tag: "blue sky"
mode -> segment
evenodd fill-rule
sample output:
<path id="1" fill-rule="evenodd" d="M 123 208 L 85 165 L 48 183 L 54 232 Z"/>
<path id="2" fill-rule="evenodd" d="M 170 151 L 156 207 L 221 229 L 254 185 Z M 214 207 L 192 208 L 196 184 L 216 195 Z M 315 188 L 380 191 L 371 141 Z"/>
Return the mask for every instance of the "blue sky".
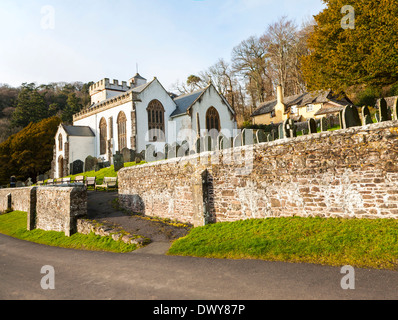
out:
<path id="1" fill-rule="evenodd" d="M 140 74 L 149 80 L 156 76 L 168 90 L 177 81 L 185 81 L 190 74 L 195 74 L 209 67 L 220 58 L 230 61 L 232 48 L 251 35 L 261 35 L 268 25 L 284 15 L 300 24 L 304 19 L 316 14 L 324 8 L 322 0 L 142 0 L 69 0 L 65 1 L 53 0 L 40 1 L 12 0 L 0 0 L 0 27 L 2 31 L 0 51 L 0 83 L 7 83 L 13 86 L 18 86 L 24 82 L 46 83 L 64 81 L 97 81 L 106 77 L 122 81 L 127 80 L 135 74 L 137 62 Z"/>

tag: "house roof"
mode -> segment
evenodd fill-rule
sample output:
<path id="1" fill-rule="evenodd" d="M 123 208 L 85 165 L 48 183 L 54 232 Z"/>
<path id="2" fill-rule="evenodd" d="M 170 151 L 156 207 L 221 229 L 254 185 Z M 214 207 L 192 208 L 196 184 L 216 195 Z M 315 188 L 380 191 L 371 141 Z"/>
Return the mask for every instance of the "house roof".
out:
<path id="1" fill-rule="evenodd" d="M 205 91 L 208 88 L 206 88 L 191 93 L 180 96 L 174 99 L 175 104 L 176 103 L 177 107 L 173 113 L 172 112 L 171 117 L 175 117 L 181 115 L 186 114 L 188 109 L 194 104 Z"/>
<path id="2" fill-rule="evenodd" d="M 293 106 L 303 107 L 309 104 L 313 104 L 326 103 L 332 101 L 342 106 L 343 107 L 348 104 L 353 104 L 348 98 L 344 96 L 340 99 L 330 90 L 321 90 L 312 92 L 299 94 L 287 97 L 285 97 L 283 103 L 285 106 L 287 111 Z M 269 101 L 262 103 L 256 111 L 252 115 L 252 117 L 270 113 L 275 110 L 277 103 L 277 99 Z"/>
<path id="3" fill-rule="evenodd" d="M 79 136 L 84 137 L 84 136 L 88 137 L 92 136 L 94 137 L 95 135 L 89 126 L 70 126 L 62 125 L 66 133 L 70 136 Z"/>

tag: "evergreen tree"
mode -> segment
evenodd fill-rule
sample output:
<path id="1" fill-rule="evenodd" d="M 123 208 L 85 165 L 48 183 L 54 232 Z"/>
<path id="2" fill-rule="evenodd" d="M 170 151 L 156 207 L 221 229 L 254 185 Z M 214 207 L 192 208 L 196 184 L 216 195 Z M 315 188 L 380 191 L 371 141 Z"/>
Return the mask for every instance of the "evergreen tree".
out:
<path id="1" fill-rule="evenodd" d="M 304 58 L 302 67 L 307 86 L 311 90 L 331 88 L 337 92 L 354 85 L 362 84 L 374 86 L 380 86 L 392 84 L 398 80 L 398 2 L 394 0 L 385 0 L 378 2 L 371 0 L 323 0 L 327 7 L 315 17 L 317 24 L 308 42 L 310 54 Z M 347 12 L 342 9 L 348 5 L 352 6 L 354 15 L 353 28 L 344 27 L 344 23 L 347 18 Z"/>
<path id="2" fill-rule="evenodd" d="M 62 114 L 62 121 L 67 124 L 72 124 L 73 122 L 73 115 L 81 111 L 83 107 L 81 101 L 81 99 L 77 97 L 76 93 L 72 92 L 73 93 L 69 93 L 66 106 L 65 109 Z"/>
<path id="3" fill-rule="evenodd" d="M 39 91 L 35 84 L 33 83 L 28 84 L 24 83 L 18 96 L 17 106 L 13 114 L 12 119 L 12 124 L 15 126 L 26 127 L 32 122 L 36 123 L 44 119 L 48 116 L 48 109 L 43 96 Z"/>

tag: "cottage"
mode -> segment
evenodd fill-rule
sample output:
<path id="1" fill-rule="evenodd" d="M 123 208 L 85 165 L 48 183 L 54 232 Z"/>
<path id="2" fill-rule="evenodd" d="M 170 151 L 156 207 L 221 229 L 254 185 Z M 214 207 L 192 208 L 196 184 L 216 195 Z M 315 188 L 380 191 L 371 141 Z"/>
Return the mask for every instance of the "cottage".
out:
<path id="1" fill-rule="evenodd" d="M 337 96 L 330 90 L 322 90 L 314 92 L 304 93 L 284 98 L 282 86 L 278 86 L 277 91 L 277 99 L 272 101 L 268 101 L 261 104 L 256 111 L 252 114 L 253 124 L 277 124 L 282 122 L 288 118 L 291 118 L 298 122 L 305 121 L 311 118 L 319 119 L 320 118 L 331 115 L 337 115 L 343 110 L 346 105 L 352 105 L 352 103 L 346 95 L 341 96 Z"/>

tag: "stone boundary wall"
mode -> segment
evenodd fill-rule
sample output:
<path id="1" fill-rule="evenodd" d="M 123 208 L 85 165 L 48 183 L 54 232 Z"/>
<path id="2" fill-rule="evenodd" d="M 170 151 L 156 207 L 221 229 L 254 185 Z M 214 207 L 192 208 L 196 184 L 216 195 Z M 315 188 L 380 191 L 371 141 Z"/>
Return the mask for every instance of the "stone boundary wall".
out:
<path id="1" fill-rule="evenodd" d="M 34 230 L 35 221 L 36 203 L 36 199 L 37 187 L 27 187 L 25 188 L 18 188 L 4 189 L 0 189 L 0 212 L 4 212 L 10 209 L 18 211 L 28 212 L 27 230 Z M 9 208 L 8 197 L 11 194 L 11 208 Z"/>
<path id="2" fill-rule="evenodd" d="M 85 187 L 40 187 L 37 191 L 36 218 L 36 228 L 48 231 L 53 231 L 64 232 L 67 237 L 77 232 L 77 219 L 87 217 L 87 191 Z"/>
<path id="3" fill-rule="evenodd" d="M 23 211 L 28 213 L 27 230 L 40 229 L 47 231 L 55 231 L 64 232 L 66 236 L 69 236 L 77 231 L 77 219 L 87 217 L 87 191 L 85 187 L 28 187 L 26 188 L 20 188 L 0 189 L 0 212 L 8 210 L 8 195 L 11 194 L 12 208 L 14 210 Z"/>
<path id="4" fill-rule="evenodd" d="M 217 222 L 234 221 L 243 219 L 290 216 L 315 217 L 372 218 L 398 218 L 398 121 L 390 121 L 365 126 L 326 132 L 226 150 L 210 152 L 122 169 L 118 174 L 120 203 L 127 209 L 153 216 L 174 219 L 196 225 L 203 225 L 206 219 Z"/>

